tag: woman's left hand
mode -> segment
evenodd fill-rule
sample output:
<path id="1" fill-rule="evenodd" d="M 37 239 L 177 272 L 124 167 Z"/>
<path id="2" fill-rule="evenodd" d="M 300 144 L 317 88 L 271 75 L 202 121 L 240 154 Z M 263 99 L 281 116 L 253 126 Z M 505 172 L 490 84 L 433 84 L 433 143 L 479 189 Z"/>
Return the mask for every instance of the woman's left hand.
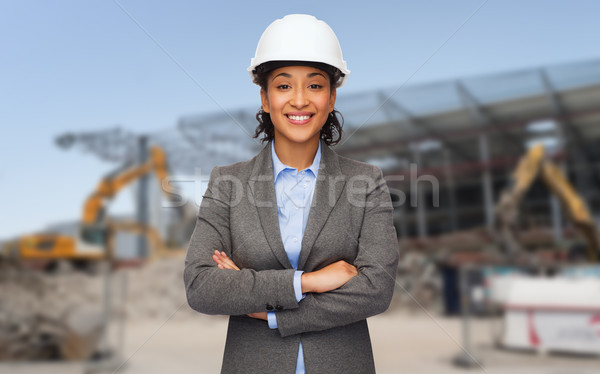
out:
<path id="1" fill-rule="evenodd" d="M 225 269 L 240 270 L 230 258 L 222 251 L 215 250 L 212 258 L 217 264 L 218 269 Z M 260 319 L 267 321 L 267 312 L 258 312 L 254 313 L 248 314 L 248 316 L 253 318 Z"/>

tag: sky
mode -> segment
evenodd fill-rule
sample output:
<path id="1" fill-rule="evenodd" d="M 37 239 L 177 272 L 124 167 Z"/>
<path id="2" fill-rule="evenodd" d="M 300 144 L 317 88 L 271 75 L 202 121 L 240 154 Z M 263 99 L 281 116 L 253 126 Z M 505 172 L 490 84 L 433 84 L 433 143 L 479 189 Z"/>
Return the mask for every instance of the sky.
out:
<path id="1" fill-rule="evenodd" d="M 74 1 L 23 1 L 0 1 L 0 121 L 2 128 L 0 139 L 1 240 L 42 229 L 52 223 L 79 219 L 82 203 L 103 175 L 118 166 L 77 150 L 64 151 L 55 146 L 54 139 L 65 132 L 81 132 L 118 127 L 140 134 L 173 129 L 179 117 L 259 105 L 258 87 L 252 84 L 246 70 L 261 34 L 271 21 L 291 13 L 309 13 L 327 22 L 337 34 L 351 74 L 338 95 L 406 84 L 417 84 L 599 58 L 600 1 L 507 0 L 409 1 L 321 1 L 285 2 L 102 0 Z M 133 212 L 133 195 L 125 193 L 111 207 L 111 213 Z"/>

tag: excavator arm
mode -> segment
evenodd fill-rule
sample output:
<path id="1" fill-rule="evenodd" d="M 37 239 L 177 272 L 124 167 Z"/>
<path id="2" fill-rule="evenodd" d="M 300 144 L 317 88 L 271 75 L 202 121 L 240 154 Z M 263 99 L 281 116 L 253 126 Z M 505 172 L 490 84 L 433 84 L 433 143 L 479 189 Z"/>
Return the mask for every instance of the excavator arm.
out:
<path id="1" fill-rule="evenodd" d="M 598 262 L 600 251 L 600 242 L 596 225 L 584 201 L 577 193 L 559 168 L 555 165 L 549 162 L 544 162 L 542 166 L 542 178 L 551 190 L 558 198 L 573 223 L 582 233 L 586 240 L 587 244 L 588 259 L 593 262 Z"/>
<path id="2" fill-rule="evenodd" d="M 518 217 L 519 207 L 523 197 L 539 174 L 544 155 L 544 150 L 543 146 L 539 145 L 531 148 L 526 155 L 521 158 L 515 170 L 512 175 L 508 187 L 502 191 L 498 202 L 495 208 L 495 223 L 497 240 L 502 247 L 502 249 L 508 256 L 513 257 L 521 251 L 521 247 L 516 237 L 516 224 Z"/>
<path id="3" fill-rule="evenodd" d="M 113 198 L 121 189 L 150 172 L 154 171 L 160 183 L 168 176 L 165 152 L 160 148 L 156 146 L 150 149 L 150 157 L 148 161 L 141 165 L 117 171 L 108 175 L 101 180 L 96 189 L 85 202 L 83 210 L 82 219 L 84 225 L 92 225 L 101 223 L 104 219 L 105 201 Z M 161 188 L 169 198 L 171 190 L 166 188 Z"/>
<path id="4" fill-rule="evenodd" d="M 527 154 L 520 160 L 512 176 L 510 186 L 502 192 L 495 210 L 496 220 L 497 238 L 503 249 L 510 257 L 514 257 L 517 253 L 521 251 L 521 247 L 516 237 L 516 224 L 518 216 L 518 209 L 523 197 L 535 179 L 540 173 L 545 183 L 558 198 L 561 204 L 576 227 L 581 231 L 587 242 L 588 257 L 590 261 L 597 262 L 600 256 L 600 241 L 595 223 L 586 205 L 558 167 L 548 160 L 544 160 L 544 145 L 538 145 L 531 148 Z"/>
<path id="5" fill-rule="evenodd" d="M 121 189 L 137 179 L 153 171 L 161 183 L 168 176 L 167 169 L 166 156 L 160 147 L 152 147 L 150 151 L 149 160 L 143 164 L 135 167 L 126 166 L 117 170 L 106 176 L 101 180 L 96 189 L 84 203 L 82 225 L 78 238 L 57 234 L 37 234 L 25 236 L 4 245 L 0 249 L 0 263 L 9 258 L 18 261 L 23 260 L 30 261 L 45 260 L 49 263 L 55 260 L 75 260 L 82 261 L 102 259 L 106 257 L 113 258 L 113 244 L 115 232 L 119 230 L 126 231 L 146 236 L 156 249 L 157 254 L 165 253 L 165 246 L 158 232 L 152 227 L 130 222 L 126 223 L 120 223 L 114 222 L 104 216 L 104 210 L 105 202 L 113 198 Z M 162 189 L 169 198 L 177 196 L 172 189 L 164 185 Z"/>

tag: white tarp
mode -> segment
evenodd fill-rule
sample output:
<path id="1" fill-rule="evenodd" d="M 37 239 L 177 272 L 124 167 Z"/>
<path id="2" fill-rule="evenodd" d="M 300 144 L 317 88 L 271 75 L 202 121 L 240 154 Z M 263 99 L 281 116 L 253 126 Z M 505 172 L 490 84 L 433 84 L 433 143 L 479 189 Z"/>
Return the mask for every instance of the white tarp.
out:
<path id="1" fill-rule="evenodd" d="M 511 348 L 529 348 L 550 351 L 566 351 L 582 353 L 600 354 L 600 279 L 579 279 L 557 278 L 552 279 L 536 278 L 515 279 L 507 285 L 508 289 L 505 307 L 505 329 L 503 339 L 504 345 Z"/>

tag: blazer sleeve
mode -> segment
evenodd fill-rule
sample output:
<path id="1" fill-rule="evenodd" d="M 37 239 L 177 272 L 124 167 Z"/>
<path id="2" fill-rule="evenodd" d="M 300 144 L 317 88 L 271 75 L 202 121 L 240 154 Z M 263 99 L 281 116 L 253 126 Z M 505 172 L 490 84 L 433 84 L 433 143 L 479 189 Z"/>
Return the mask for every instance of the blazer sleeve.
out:
<path id="1" fill-rule="evenodd" d="M 240 315 L 270 310 L 280 306 L 282 310 L 297 308 L 298 304 L 293 287 L 294 269 L 268 270 L 256 271 L 252 269 L 231 270 L 218 268 L 212 258 L 215 249 L 224 251 L 231 258 L 231 240 L 229 218 L 231 195 L 231 181 L 221 176 L 220 167 L 214 167 L 211 173 L 207 189 L 201 203 L 195 227 L 188 246 L 183 274 L 187 299 L 191 308 L 199 312 L 209 314 Z"/>
<path id="2" fill-rule="evenodd" d="M 296 309 L 279 311 L 276 314 L 278 329 L 282 337 L 309 331 L 318 331 L 353 323 L 383 312 L 388 308 L 394 291 L 399 254 L 399 250 L 396 232 L 393 222 L 393 208 L 389 191 L 379 167 L 373 183 L 367 191 L 364 220 L 360 231 L 357 257 L 354 262 L 359 274 L 339 288 L 325 293 L 308 293 Z"/>

